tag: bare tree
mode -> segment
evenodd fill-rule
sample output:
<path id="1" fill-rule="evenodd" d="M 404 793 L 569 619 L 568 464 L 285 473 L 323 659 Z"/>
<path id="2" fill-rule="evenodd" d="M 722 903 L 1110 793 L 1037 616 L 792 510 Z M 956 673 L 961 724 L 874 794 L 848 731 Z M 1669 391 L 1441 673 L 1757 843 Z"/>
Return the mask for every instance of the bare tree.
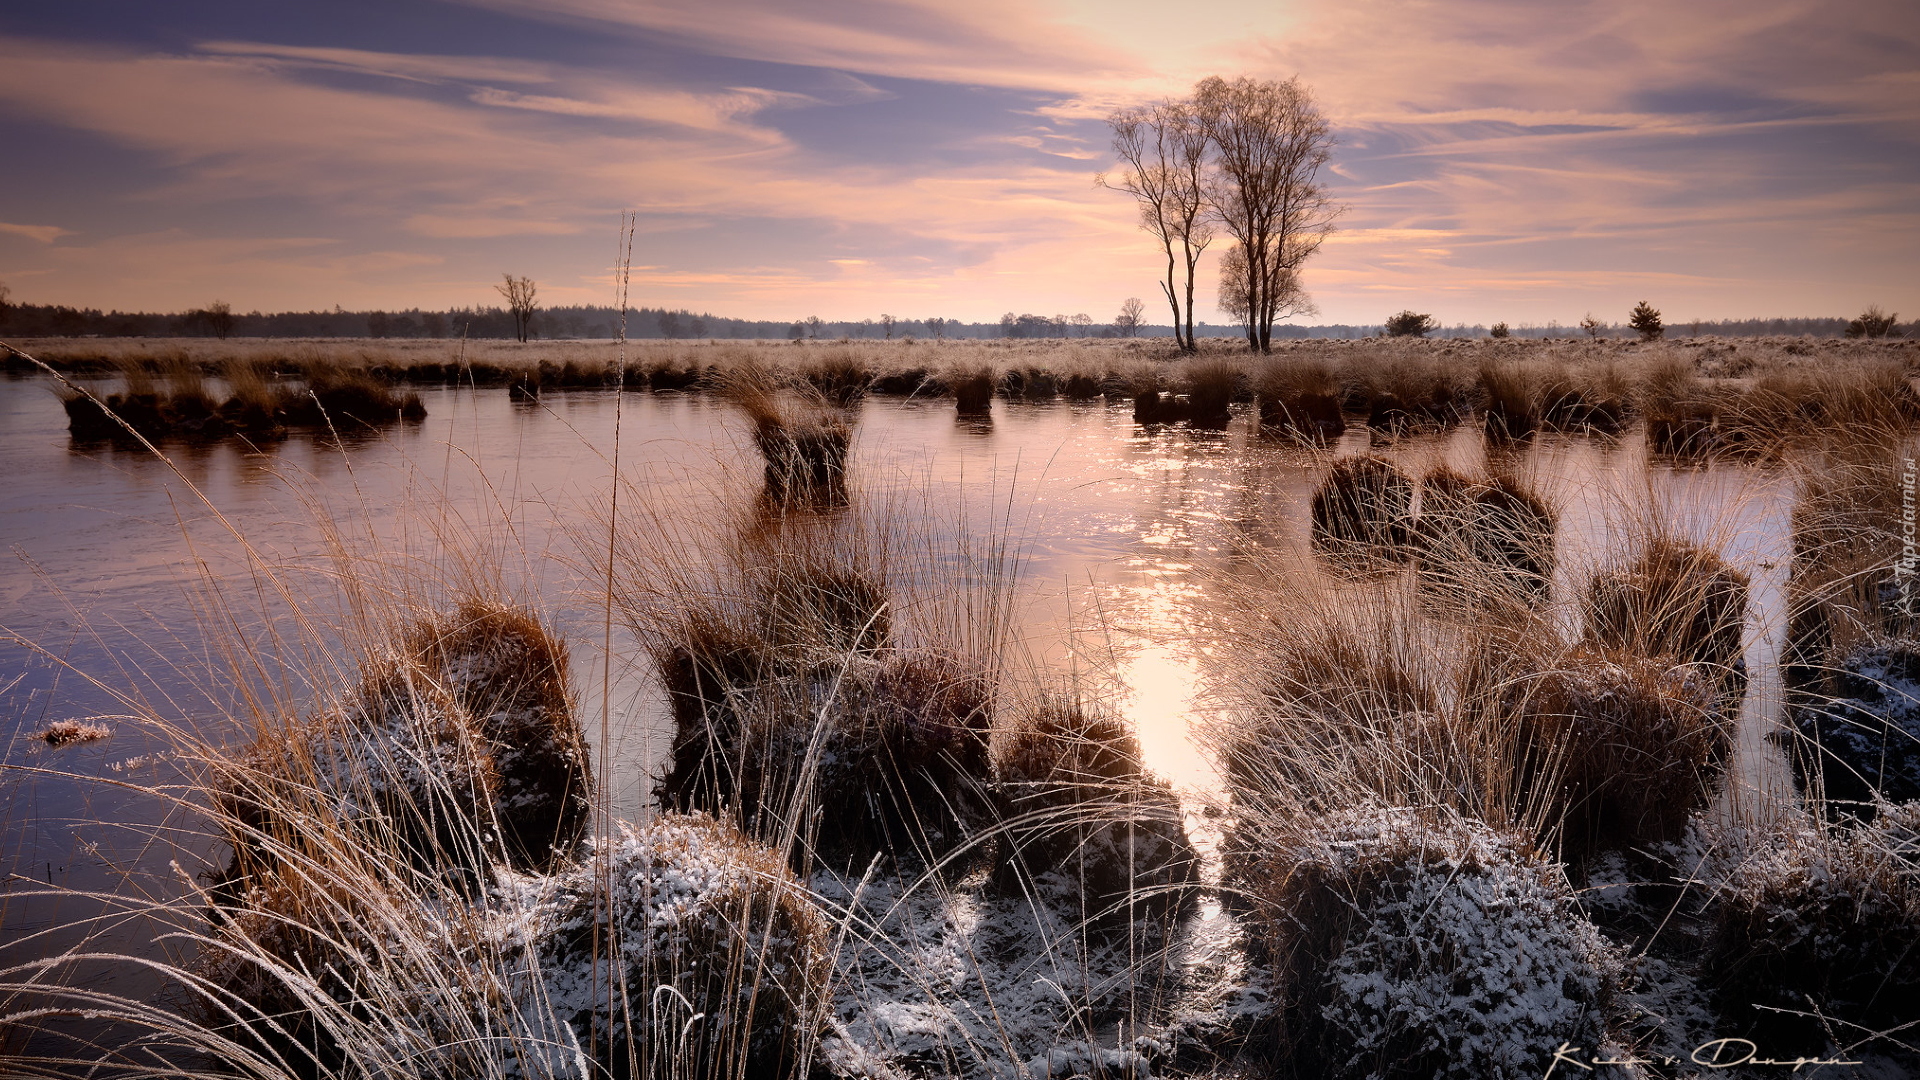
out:
<path id="1" fill-rule="evenodd" d="M 1123 302 L 1121 311 L 1114 321 L 1115 328 L 1130 338 L 1136 336 L 1141 325 L 1145 306 L 1141 298 L 1133 297 Z"/>
<path id="2" fill-rule="evenodd" d="M 820 331 L 823 326 L 823 320 L 817 315 L 810 315 L 805 321 L 808 333 L 808 339 L 813 340 L 818 339 Z"/>
<path id="3" fill-rule="evenodd" d="M 504 283 L 494 287 L 505 298 L 514 321 L 517 339 L 522 342 L 527 341 L 530 322 L 536 309 L 536 287 L 532 279 L 525 277 L 516 278 L 509 274 L 503 274 Z"/>
<path id="4" fill-rule="evenodd" d="M 1256 294 L 1269 297 L 1269 309 L 1274 312 L 1274 318 L 1318 314 L 1318 308 L 1300 285 L 1298 272 L 1276 261 L 1269 261 L 1266 270 L 1270 279 L 1258 289 L 1251 288 L 1246 280 L 1249 269 L 1245 249 L 1236 243 L 1223 256 L 1220 269 L 1219 306 L 1244 327 L 1248 325 L 1253 314 L 1249 299 Z"/>
<path id="5" fill-rule="evenodd" d="M 925 323 L 935 340 L 943 340 L 947 330 L 948 320 L 943 317 L 935 317 L 926 318 Z"/>
<path id="6" fill-rule="evenodd" d="M 896 318 L 890 314 L 883 313 L 880 317 L 880 324 L 883 330 L 885 339 L 891 340 L 897 323 Z"/>
<path id="7" fill-rule="evenodd" d="M 1317 177 L 1335 144 L 1330 125 L 1297 77 L 1284 82 L 1258 81 L 1243 76 L 1231 82 L 1212 76 L 1196 86 L 1192 111 L 1210 144 L 1212 168 L 1203 173 L 1203 190 L 1209 210 L 1238 242 L 1248 267 L 1241 283 L 1245 291 L 1246 331 L 1251 350 L 1270 353 L 1272 324 L 1289 304 L 1286 288 L 1296 288 L 1298 270 L 1324 240 L 1340 210 Z"/>
<path id="8" fill-rule="evenodd" d="M 1142 227 L 1159 239 L 1167 258 L 1166 278 L 1160 284 L 1171 308 L 1176 339 L 1184 350 L 1194 351 L 1194 297 L 1197 263 L 1213 236 L 1203 189 L 1209 136 L 1188 102 L 1170 101 L 1118 111 L 1108 119 L 1114 133 L 1114 150 L 1127 169 L 1115 180 L 1101 174 L 1099 184 L 1133 195 L 1139 201 Z"/>
<path id="9" fill-rule="evenodd" d="M 1088 337 L 1093 323 L 1092 317 L 1085 313 L 1077 313 L 1070 318 L 1071 323 L 1081 337 Z"/>
<path id="10" fill-rule="evenodd" d="M 224 340 L 230 336 L 235 326 L 235 318 L 228 303 L 221 300 L 213 300 L 204 311 L 207 328 L 219 339 Z"/>
<path id="11" fill-rule="evenodd" d="M 678 339 L 683 329 L 678 311 L 662 310 L 657 318 L 658 325 L 663 336 L 669 340 Z"/>

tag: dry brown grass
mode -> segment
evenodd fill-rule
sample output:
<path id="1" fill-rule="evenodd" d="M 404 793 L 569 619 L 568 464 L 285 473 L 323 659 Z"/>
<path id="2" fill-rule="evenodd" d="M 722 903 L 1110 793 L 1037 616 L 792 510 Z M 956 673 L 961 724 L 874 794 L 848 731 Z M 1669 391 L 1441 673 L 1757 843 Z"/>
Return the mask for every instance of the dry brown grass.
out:
<path id="1" fill-rule="evenodd" d="M 1597 574 L 1587 585 L 1583 601 L 1587 637 L 1601 647 L 1707 665 L 1717 678 L 1743 680 L 1743 639 L 1749 591 L 1748 576 L 1706 548 L 1659 530 L 1630 538 L 1630 554 L 1614 566 Z"/>
<path id="2" fill-rule="evenodd" d="M 1197 883 L 1200 860 L 1185 833 L 1180 803 L 1168 786 L 1148 773 L 1137 740 L 1124 721 L 1103 715 L 1066 696 L 1048 694 L 1012 721 L 996 755 L 996 771 L 1008 812 L 1000 877 L 1012 889 L 1051 873 L 1065 877 L 1080 907 L 1074 914 L 1083 925 L 1097 929 L 1132 926 L 1143 918 L 1166 924 L 1189 908 Z"/>
<path id="3" fill-rule="evenodd" d="M 717 375 L 721 394 L 751 420 L 753 441 L 764 462 L 764 491 L 773 501 L 830 504 L 846 499 L 846 466 L 852 438 L 852 415 L 832 404 L 818 389 L 806 381 L 794 385 L 767 368 L 743 363 Z"/>
<path id="4" fill-rule="evenodd" d="M 1345 424 L 1340 395 L 1340 386 L 1331 363 L 1319 358 L 1276 357 L 1265 361 L 1256 371 L 1253 381 L 1261 429 L 1286 433 L 1308 445 L 1330 445 L 1344 430 Z"/>
<path id="5" fill-rule="evenodd" d="M 1519 723 L 1518 769 L 1522 788 L 1540 788 L 1552 808 L 1562 857 L 1579 864 L 1602 851 L 1627 851 L 1681 839 L 1693 814 L 1707 806 L 1731 746 L 1732 720 L 1718 699 L 1714 680 L 1693 668 L 1664 658 L 1575 647 L 1505 686 L 1505 706 Z"/>
<path id="6" fill-rule="evenodd" d="M 1518 477 L 1502 472 L 1486 476 L 1470 476 L 1443 466 L 1429 472 L 1420 482 L 1420 513 L 1415 526 L 1423 581 L 1466 602 L 1479 604 L 1508 602 L 1544 592 L 1551 585 L 1558 514 L 1544 498 Z"/>
<path id="7" fill-rule="evenodd" d="M 1245 365 L 1241 361 L 1219 358 L 1197 358 L 1181 364 L 1180 373 L 1187 397 L 1189 424 L 1193 427 L 1216 430 L 1224 429 L 1230 421 L 1229 404 L 1242 396 L 1247 377 Z"/>
<path id="8" fill-rule="evenodd" d="M 656 794 L 665 807 L 712 812 L 792 851 L 796 863 L 864 867 L 876 854 L 918 856 L 930 863 L 980 842 L 992 826 L 988 740 L 996 693 L 990 661 L 960 634 L 943 628 L 936 612 L 911 595 L 912 555 L 887 525 L 801 517 L 782 519 L 734 534 L 720 565 L 679 579 L 637 581 L 616 591 L 626 618 L 653 654 L 673 707 L 676 729 L 670 761 Z"/>
<path id="9" fill-rule="evenodd" d="M 1404 553 L 1411 535 L 1414 488 L 1412 480 L 1388 459 L 1375 455 L 1339 459 L 1316 489 L 1309 505 L 1314 542 L 1335 553 L 1346 551 L 1397 557 Z"/>
<path id="10" fill-rule="evenodd" d="M 1532 435 L 1541 425 L 1540 409 L 1536 400 L 1537 390 L 1531 371 L 1520 363 L 1510 362 L 1488 362 L 1480 368 L 1479 383 L 1485 399 L 1482 408 L 1483 424 L 1489 439 L 1519 439 Z"/>
<path id="11" fill-rule="evenodd" d="M 993 366 L 985 364 L 972 364 L 952 367 L 942 379 L 955 396 L 959 416 L 990 416 L 994 391 L 998 381 Z"/>

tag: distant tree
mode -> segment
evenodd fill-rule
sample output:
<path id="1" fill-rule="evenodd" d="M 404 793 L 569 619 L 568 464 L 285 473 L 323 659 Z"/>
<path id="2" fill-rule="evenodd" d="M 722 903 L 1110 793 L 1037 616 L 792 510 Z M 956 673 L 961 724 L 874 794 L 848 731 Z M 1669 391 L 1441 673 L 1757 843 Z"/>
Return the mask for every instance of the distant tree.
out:
<path id="1" fill-rule="evenodd" d="M 816 315 L 810 315 L 805 321 L 808 331 L 808 338 L 811 340 L 816 340 L 824 324 L 822 319 Z"/>
<path id="2" fill-rule="evenodd" d="M 1592 339 L 1597 339 L 1604 328 L 1604 324 L 1595 319 L 1590 311 L 1579 324 L 1582 330 Z"/>
<path id="3" fill-rule="evenodd" d="M 1892 333 L 1897 322 L 1897 314 L 1888 314 L 1876 305 L 1871 305 L 1859 316 L 1848 323 L 1845 330 L 1845 336 L 1849 338 L 1883 338 Z"/>
<path id="4" fill-rule="evenodd" d="M 1408 308 L 1386 320 L 1385 329 L 1388 335 L 1394 337 L 1410 336 L 1423 337 L 1437 328 L 1438 324 L 1430 314 L 1415 313 Z"/>
<path id="5" fill-rule="evenodd" d="M 1664 331 L 1664 325 L 1659 311 L 1643 300 L 1632 309 L 1628 323 L 1639 335 L 1642 341 L 1650 341 L 1662 338 Z"/>
<path id="6" fill-rule="evenodd" d="M 1272 322 L 1299 308 L 1304 299 L 1297 274 L 1330 232 L 1340 210 L 1318 179 L 1318 170 L 1329 160 L 1334 140 L 1329 123 L 1298 78 L 1279 82 L 1211 77 L 1196 85 L 1192 109 L 1212 148 L 1209 157 L 1212 167 L 1203 184 L 1209 209 L 1243 250 L 1248 269 L 1243 277 L 1246 336 L 1253 352 L 1270 353 Z"/>
<path id="7" fill-rule="evenodd" d="M 424 336 L 431 338 L 443 338 L 447 336 L 447 322 L 445 316 L 437 312 L 428 312 L 422 315 L 422 324 Z"/>
<path id="8" fill-rule="evenodd" d="M 368 336 L 376 339 L 387 337 L 389 332 L 389 315 L 383 311 L 375 311 L 369 313 L 366 320 L 367 324 Z"/>
<path id="9" fill-rule="evenodd" d="M 536 308 L 536 284 L 527 276 L 516 278 L 510 274 L 503 274 L 503 284 L 494 287 L 507 301 L 508 308 L 513 318 L 517 340 L 523 342 L 527 340 L 531 321 Z"/>
<path id="10" fill-rule="evenodd" d="M 205 322 L 209 331 L 219 339 L 224 340 L 230 336 L 235 326 L 235 318 L 228 303 L 224 301 L 215 299 L 205 310 Z"/>
<path id="11" fill-rule="evenodd" d="M 1141 326 L 1145 307 L 1144 302 L 1140 298 L 1134 297 L 1123 302 L 1121 311 L 1114 321 L 1114 326 L 1124 337 L 1136 337 Z"/>
<path id="12" fill-rule="evenodd" d="M 11 291 L 9 286 L 5 282 L 0 282 L 0 323 L 6 322 L 12 309 L 10 301 Z"/>
<path id="13" fill-rule="evenodd" d="M 788 337 L 793 341 L 797 342 L 805 336 L 805 327 L 803 323 L 796 322 L 788 329 Z"/>
<path id="14" fill-rule="evenodd" d="M 670 340 L 676 339 L 682 334 L 682 326 L 679 313 L 668 310 L 662 310 L 657 318 L 657 323 L 663 336 Z"/>
<path id="15" fill-rule="evenodd" d="M 942 317 L 935 316 L 924 320 L 929 332 L 936 340 L 944 339 L 948 326 L 948 320 Z"/>
<path id="16" fill-rule="evenodd" d="M 1091 315 L 1084 313 L 1077 313 L 1071 317 L 1071 323 L 1079 332 L 1079 336 L 1085 337 L 1089 335 L 1093 321 Z"/>
<path id="17" fill-rule="evenodd" d="M 1511 332 L 1508 324 L 1503 321 L 1494 324 L 1490 330 L 1490 336 L 1494 338 L 1508 338 Z"/>
<path id="18" fill-rule="evenodd" d="M 696 315 L 691 318 L 689 324 L 689 333 L 691 337 L 696 339 L 708 336 L 708 325 L 705 319 L 701 316 Z"/>
<path id="19" fill-rule="evenodd" d="M 890 314 L 883 313 L 880 317 L 879 322 L 886 340 L 891 340 L 897 321 L 895 317 Z"/>
<path id="20" fill-rule="evenodd" d="M 1101 185 L 1133 195 L 1139 204 L 1141 227 L 1159 239 L 1166 257 L 1166 276 L 1159 284 L 1171 308 L 1175 336 L 1182 349 L 1193 351 L 1194 295 L 1197 263 L 1213 236 L 1204 182 L 1210 136 L 1190 102 L 1170 101 L 1122 110 L 1108 117 L 1114 136 L 1113 148 L 1126 169 L 1113 179 L 1102 173 L 1095 181 Z"/>

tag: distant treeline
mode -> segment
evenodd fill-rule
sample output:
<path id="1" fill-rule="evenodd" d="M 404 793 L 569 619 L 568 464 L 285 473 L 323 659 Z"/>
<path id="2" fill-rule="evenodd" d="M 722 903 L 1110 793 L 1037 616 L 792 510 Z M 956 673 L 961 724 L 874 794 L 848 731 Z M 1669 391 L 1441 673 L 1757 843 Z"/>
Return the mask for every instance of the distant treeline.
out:
<path id="1" fill-rule="evenodd" d="M 515 337 L 513 317 L 503 308 L 386 311 L 230 312 L 220 306 L 180 313 L 139 313 L 0 302 L 0 334 L 19 337 L 454 338 L 502 339 Z M 736 319 L 682 310 L 639 308 L 626 312 L 626 336 L 638 339 L 882 340 L 904 338 L 929 339 L 1171 337 L 1171 326 L 1096 323 L 1086 316 L 1008 314 L 994 322 L 965 322 L 937 317 L 918 319 L 883 317 L 853 321 Z M 1843 337 L 1849 320 L 1835 317 L 1671 322 L 1666 329 L 1672 335 Z M 622 317 L 617 309 L 600 305 L 543 308 L 533 316 L 529 336 L 550 339 L 607 339 L 616 336 Z M 1336 325 L 1274 326 L 1275 339 L 1325 338 L 1352 339 L 1383 335 L 1383 324 Z M 1544 325 L 1515 324 L 1511 336 L 1525 338 L 1566 338 L 1582 336 L 1581 328 L 1550 322 Z M 1427 336 L 1439 338 L 1479 338 L 1490 334 L 1486 325 L 1459 325 L 1435 329 Z M 1199 323 L 1195 330 L 1198 337 L 1240 337 L 1244 331 L 1239 326 Z M 1633 336 L 1624 323 L 1602 327 L 1601 337 Z"/>

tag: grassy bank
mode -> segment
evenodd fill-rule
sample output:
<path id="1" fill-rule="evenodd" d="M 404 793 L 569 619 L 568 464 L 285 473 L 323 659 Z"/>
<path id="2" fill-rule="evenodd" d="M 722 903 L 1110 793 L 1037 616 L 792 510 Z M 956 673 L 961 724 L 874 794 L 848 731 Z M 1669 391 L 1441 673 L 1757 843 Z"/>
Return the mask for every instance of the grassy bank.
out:
<path id="1" fill-rule="evenodd" d="M 1131 403 L 1141 423 L 1222 427 L 1230 402 L 1256 402 L 1263 429 L 1320 442 L 1351 422 L 1390 434 L 1472 422 L 1497 439 L 1524 439 L 1543 429 L 1613 433 L 1643 417 L 1656 451 L 1683 455 L 1766 453 L 1780 434 L 1851 424 L 1901 424 L 1920 416 L 1911 378 L 1920 370 L 1920 343 L 1785 339 L 1685 339 L 1655 342 L 1535 340 L 1430 341 L 1414 339 L 1285 342 L 1264 359 L 1219 342 L 1199 358 L 1182 358 L 1163 343 L 1146 341 L 855 342 L 659 344 L 583 342 L 311 341 L 48 340 L 21 344 L 27 351 L 68 374 L 118 380 L 132 408 L 155 380 L 174 387 L 208 377 L 297 398 L 303 389 L 457 385 L 505 388 L 519 401 L 576 390 L 719 392 L 742 367 L 774 371 L 845 400 L 866 393 L 955 400 L 961 412 L 990 415 L 993 400 L 1104 400 Z M 165 392 L 151 412 L 193 412 L 192 387 Z"/>

